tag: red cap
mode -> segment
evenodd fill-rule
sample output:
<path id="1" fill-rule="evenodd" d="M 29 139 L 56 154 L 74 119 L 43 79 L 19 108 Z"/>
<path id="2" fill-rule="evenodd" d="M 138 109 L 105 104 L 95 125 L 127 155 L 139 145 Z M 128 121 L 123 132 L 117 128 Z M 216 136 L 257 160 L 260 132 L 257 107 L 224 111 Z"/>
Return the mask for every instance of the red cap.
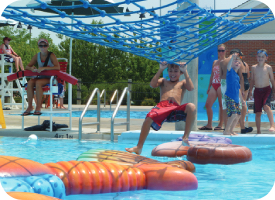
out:
<path id="1" fill-rule="evenodd" d="M 40 40 L 39 38 L 38 45 L 42 42 L 44 42 L 48 45 L 49 44 L 47 40 L 43 38 L 41 38 Z"/>
<path id="2" fill-rule="evenodd" d="M 12 39 L 8 37 L 4 37 L 3 40 L 3 41 L 8 40 L 12 40 Z"/>

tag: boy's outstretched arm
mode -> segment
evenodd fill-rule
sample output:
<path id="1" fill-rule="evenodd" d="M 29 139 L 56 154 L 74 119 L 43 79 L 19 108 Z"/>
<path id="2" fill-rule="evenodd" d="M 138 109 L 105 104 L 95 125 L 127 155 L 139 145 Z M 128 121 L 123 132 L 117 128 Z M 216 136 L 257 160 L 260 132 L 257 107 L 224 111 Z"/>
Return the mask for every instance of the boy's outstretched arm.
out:
<path id="1" fill-rule="evenodd" d="M 230 71 L 232 67 L 233 60 L 235 60 L 237 56 L 236 53 L 234 53 L 231 58 L 227 66 L 227 70 Z"/>
<path id="2" fill-rule="evenodd" d="M 182 62 L 178 63 L 179 65 L 179 69 L 180 67 L 181 73 L 182 71 L 185 77 L 185 82 L 184 87 L 189 91 L 190 91 L 194 90 L 194 86 L 192 81 L 190 77 L 189 76 L 188 72 L 187 71 L 187 67 L 186 63 L 180 63 Z"/>
<path id="3" fill-rule="evenodd" d="M 158 71 L 152 79 L 150 83 L 150 86 L 153 88 L 159 87 L 162 83 L 164 79 L 165 78 L 159 78 L 161 74 L 164 70 L 165 69 L 166 69 L 168 65 L 167 62 L 161 62 L 160 65 L 160 67 Z"/>

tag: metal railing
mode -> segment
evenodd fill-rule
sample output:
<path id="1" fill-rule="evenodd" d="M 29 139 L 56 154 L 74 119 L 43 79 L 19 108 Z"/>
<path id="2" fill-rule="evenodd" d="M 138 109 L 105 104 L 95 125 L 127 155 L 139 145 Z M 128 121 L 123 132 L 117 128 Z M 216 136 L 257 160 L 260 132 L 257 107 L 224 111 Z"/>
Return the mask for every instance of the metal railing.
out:
<path id="1" fill-rule="evenodd" d="M 118 102 L 118 90 L 116 89 L 112 96 L 111 100 L 110 101 L 110 111 L 111 109 L 112 103 L 116 95 L 117 95 L 117 104 Z"/>
<path id="2" fill-rule="evenodd" d="M 106 90 L 104 88 L 100 95 L 100 100 L 104 93 L 104 109 L 106 106 Z"/>
<path id="3" fill-rule="evenodd" d="M 79 140 L 83 139 L 82 138 L 82 126 L 85 125 L 97 125 L 97 132 L 101 131 L 100 130 L 100 92 L 98 88 L 95 88 L 92 93 L 82 113 L 79 119 Z M 97 122 L 86 123 L 82 123 L 83 119 L 84 116 L 88 108 L 94 97 L 97 92 Z"/>
<path id="4" fill-rule="evenodd" d="M 129 87 L 125 87 L 118 102 L 116 107 L 113 113 L 111 120 L 111 140 L 113 143 L 114 139 L 114 126 L 117 125 L 126 125 L 126 128 L 128 132 L 130 129 L 130 92 L 128 88 Z M 114 123 L 115 118 L 119 108 L 123 100 L 126 93 L 127 91 L 127 118 L 126 122 L 120 123 Z"/>

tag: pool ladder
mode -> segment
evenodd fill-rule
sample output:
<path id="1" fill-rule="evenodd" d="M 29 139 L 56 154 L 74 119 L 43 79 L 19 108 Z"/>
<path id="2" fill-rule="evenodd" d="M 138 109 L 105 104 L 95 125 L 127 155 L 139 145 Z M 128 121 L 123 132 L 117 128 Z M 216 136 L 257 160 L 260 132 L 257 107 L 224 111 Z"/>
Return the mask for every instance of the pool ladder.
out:
<path id="1" fill-rule="evenodd" d="M 79 119 L 79 140 L 83 139 L 82 138 L 82 126 L 85 125 L 97 125 L 97 132 L 100 132 L 100 99 L 104 92 L 104 108 L 105 106 L 106 92 L 104 89 L 101 94 L 98 88 L 95 88 L 92 93 L 81 115 Z M 126 130 L 129 131 L 130 129 L 130 92 L 128 88 L 129 87 L 125 87 L 117 103 L 117 105 L 113 113 L 111 120 L 111 140 L 113 143 L 114 139 L 114 126 L 117 125 L 126 125 Z M 84 123 L 82 122 L 87 110 L 95 95 L 96 93 L 97 95 L 97 122 Z M 119 108 L 126 94 L 127 92 L 127 117 L 126 122 L 118 123 L 114 123 L 115 118 Z M 113 97 L 115 96 L 114 94 Z"/>

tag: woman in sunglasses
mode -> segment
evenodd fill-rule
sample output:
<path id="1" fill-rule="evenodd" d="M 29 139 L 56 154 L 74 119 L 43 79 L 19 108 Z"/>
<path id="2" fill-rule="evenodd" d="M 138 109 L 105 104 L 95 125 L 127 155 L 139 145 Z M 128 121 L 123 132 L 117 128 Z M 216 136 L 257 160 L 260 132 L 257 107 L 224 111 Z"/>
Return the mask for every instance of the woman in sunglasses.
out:
<path id="1" fill-rule="evenodd" d="M 226 45 L 222 44 L 218 46 L 218 60 L 213 61 L 212 71 L 207 92 L 208 95 L 207 100 L 205 105 L 207 113 L 208 119 L 208 124 L 198 129 L 201 130 L 212 130 L 212 126 L 213 112 L 212 107 L 217 98 L 218 98 L 219 104 L 219 117 L 220 121 L 217 127 L 214 128 L 214 130 L 223 130 L 222 127 L 223 123 L 222 106 L 222 100 L 220 76 L 220 62 L 225 59 L 226 51 Z"/>
<path id="2" fill-rule="evenodd" d="M 41 115 L 42 99 L 43 95 L 43 91 L 42 87 L 47 84 L 50 83 L 50 77 L 46 76 L 40 76 L 30 79 L 28 82 L 27 91 L 28 107 L 24 113 L 23 112 L 23 116 L 34 114 L 32 115 Z M 26 70 L 30 70 L 34 72 L 38 72 L 39 73 L 45 70 L 60 70 L 59 62 L 58 61 L 54 53 L 48 51 L 49 44 L 47 40 L 42 38 L 38 41 L 38 45 L 40 52 L 35 55 L 30 62 L 26 67 Z M 33 111 L 32 103 L 34 96 L 34 88 L 36 88 L 36 97 L 37 101 L 36 108 L 34 113 L 31 113 L 32 109 Z M 37 69 L 34 65 L 37 63 L 38 67 Z"/>
<path id="3" fill-rule="evenodd" d="M 19 70 L 19 64 L 21 69 L 23 72 L 24 68 L 23 63 L 21 57 L 20 57 L 15 53 L 10 45 L 11 38 L 5 37 L 3 39 L 4 44 L 3 42 L 0 47 L 1 51 L 0 53 L 4 53 L 5 55 L 4 60 L 7 62 L 13 63 L 13 62 L 15 63 L 16 71 L 17 73 Z"/>

